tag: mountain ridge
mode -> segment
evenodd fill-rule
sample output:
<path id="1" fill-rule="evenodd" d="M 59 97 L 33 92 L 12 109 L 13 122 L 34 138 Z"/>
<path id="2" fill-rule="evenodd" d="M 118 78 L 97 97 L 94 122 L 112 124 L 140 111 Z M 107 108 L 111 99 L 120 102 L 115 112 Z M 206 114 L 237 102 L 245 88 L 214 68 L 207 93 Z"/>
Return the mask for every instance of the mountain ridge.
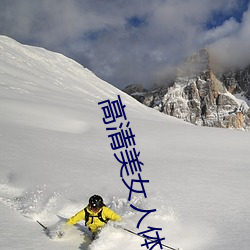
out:
<path id="1" fill-rule="evenodd" d="M 139 85 L 133 85 L 126 87 L 123 91 L 129 94 L 142 103 L 159 111 L 168 115 L 176 117 L 196 125 L 227 128 L 242 129 L 248 130 L 250 126 L 250 110 L 247 103 L 250 96 L 250 66 L 245 69 L 237 69 L 229 71 L 220 72 L 213 68 L 209 51 L 206 49 L 202 49 L 185 60 L 176 70 L 176 78 L 170 86 L 169 84 L 158 86 L 154 86 L 153 89 L 140 91 L 143 88 Z"/>

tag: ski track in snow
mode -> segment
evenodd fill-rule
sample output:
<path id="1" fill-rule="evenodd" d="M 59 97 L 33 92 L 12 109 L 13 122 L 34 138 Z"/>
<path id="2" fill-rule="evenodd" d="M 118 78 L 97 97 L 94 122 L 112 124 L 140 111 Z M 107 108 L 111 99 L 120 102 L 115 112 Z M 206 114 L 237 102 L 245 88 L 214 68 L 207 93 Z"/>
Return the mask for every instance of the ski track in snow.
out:
<path id="1" fill-rule="evenodd" d="M 50 193 L 46 186 L 38 187 L 29 190 L 25 190 L 12 186 L 11 183 L 0 183 L 0 201 L 9 208 L 16 211 L 25 218 L 36 222 L 36 220 L 45 221 L 50 230 L 50 237 L 56 240 L 68 242 L 69 244 L 79 242 L 79 249 L 89 249 L 93 250 L 102 249 L 108 249 L 115 246 L 122 238 L 127 237 L 128 240 L 133 248 L 134 243 L 139 243 L 140 240 L 120 229 L 116 229 L 112 226 L 107 226 L 101 233 L 98 240 L 92 243 L 91 242 L 86 234 L 86 229 L 82 221 L 78 227 L 73 227 L 64 235 L 63 239 L 58 239 L 56 236 L 58 230 L 63 227 L 66 219 L 60 219 L 55 215 L 60 214 L 66 214 L 68 218 L 82 204 L 73 203 L 64 199 L 63 194 L 55 193 Z M 136 228 L 134 222 L 138 222 L 140 216 L 130 209 L 129 204 L 126 198 L 111 198 L 110 202 L 107 205 L 113 209 L 118 210 L 126 222 L 125 221 L 124 227 Z M 154 219 L 166 221 L 167 223 L 175 220 L 173 211 L 170 211 L 170 214 L 160 218 L 156 215 Z M 131 202 L 139 206 L 143 206 L 143 199 L 134 197 Z M 110 241 L 110 237 L 117 240 L 113 241 Z"/>
<path id="2" fill-rule="evenodd" d="M 8 183 L 0 183 L 0 201 L 9 208 L 16 211 L 22 216 L 35 222 L 38 220 L 44 222 L 46 226 L 50 229 L 49 237 L 56 241 L 61 241 L 71 245 L 79 245 L 79 249 L 86 250 L 106 250 L 116 248 L 122 248 L 123 246 L 121 239 L 125 238 L 129 245 L 131 245 L 131 249 L 141 249 L 140 245 L 145 241 L 139 237 L 136 237 L 121 229 L 114 228 L 112 224 L 105 227 L 100 234 L 98 239 L 93 242 L 89 239 L 87 229 L 82 222 L 78 225 L 66 230 L 63 239 L 57 238 L 57 232 L 64 228 L 65 222 L 74 212 L 81 208 L 82 204 L 66 200 L 62 194 L 58 193 L 51 193 L 46 186 L 38 187 L 28 190 L 24 190 L 15 187 Z M 165 227 L 164 231 L 167 236 L 167 241 L 171 243 L 171 239 L 180 238 L 179 243 L 186 246 L 191 249 L 194 245 L 204 244 L 204 239 L 199 241 L 197 237 L 199 229 L 203 231 L 207 229 L 200 224 L 191 226 L 179 221 L 178 217 L 171 208 L 166 208 L 162 205 L 156 215 L 151 215 L 151 218 L 147 220 L 150 226 L 154 225 L 156 227 L 160 225 Z M 129 204 L 134 204 L 138 207 L 142 207 L 145 209 L 150 209 L 143 198 L 134 197 L 129 203 L 127 198 L 122 198 L 110 197 L 110 201 L 107 205 L 121 214 L 123 218 L 122 226 L 136 231 L 136 225 L 142 215 L 137 213 L 130 208 Z M 149 204 L 156 203 L 160 196 L 156 195 Z M 56 216 L 62 214 L 66 219 Z M 136 244 L 139 248 L 133 248 Z"/>
<path id="3" fill-rule="evenodd" d="M 56 216 L 59 208 L 69 214 L 72 213 L 71 209 L 74 210 L 75 206 L 71 206 L 70 210 L 70 205 L 63 208 L 61 207 L 62 205 L 60 194 L 55 194 L 50 196 L 46 194 L 46 186 L 29 191 L 25 191 L 14 187 L 9 184 L 1 183 L 0 186 L 0 201 L 6 206 L 13 210 L 17 211 L 22 216 L 26 218 L 35 222 L 37 220 L 46 222 L 49 229 L 49 233 L 47 235 L 52 239 L 56 241 L 61 241 L 70 245 L 73 243 L 73 245 L 79 244 L 79 249 L 92 249 L 90 246 L 92 242 L 87 234 L 87 230 L 82 223 L 77 227 L 72 227 L 68 229 L 62 239 L 57 238 L 57 234 L 58 230 L 62 229 L 65 223 L 65 219 L 60 219 Z M 102 244 L 101 242 L 93 244 L 93 249 L 99 249 Z M 111 232 L 106 232 L 109 234 Z M 107 243 L 107 248 L 109 245 Z M 65 200 L 64 203 L 65 206 Z"/>

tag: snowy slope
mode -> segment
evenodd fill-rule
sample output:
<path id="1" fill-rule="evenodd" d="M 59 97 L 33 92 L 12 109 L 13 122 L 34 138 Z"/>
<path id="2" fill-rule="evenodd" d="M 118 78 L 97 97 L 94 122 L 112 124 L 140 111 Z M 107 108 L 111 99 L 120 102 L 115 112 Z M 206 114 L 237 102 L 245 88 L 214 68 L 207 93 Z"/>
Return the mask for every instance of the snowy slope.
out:
<path id="1" fill-rule="evenodd" d="M 238 249 L 249 250 L 250 186 L 249 150 L 250 136 L 248 132 L 206 128 L 193 126 L 159 113 L 142 105 L 127 95 L 97 77 L 91 72 L 75 62 L 61 55 L 39 48 L 22 45 L 9 38 L 1 36 L 0 41 L 0 198 L 1 223 L 0 249 L 65 249 L 116 250 L 147 249 L 141 246 L 143 240 L 120 229 L 116 229 L 111 225 L 107 226 L 96 241 L 91 244 L 78 227 L 73 227 L 63 239 L 52 240 L 44 234 L 41 227 L 36 223 L 37 219 L 52 227 L 59 219 L 57 215 L 68 218 L 85 206 L 90 195 L 97 193 L 103 196 L 106 204 L 124 217 L 121 225 L 136 232 L 136 225 L 141 215 L 129 207 L 128 192 L 120 177 L 120 165 L 114 157 L 110 146 L 111 142 L 102 120 L 103 114 L 98 102 L 106 100 L 116 100 L 118 94 L 126 106 L 125 111 L 135 136 L 136 150 L 141 152 L 140 159 L 144 164 L 142 174 L 144 179 L 151 181 L 146 185 L 148 199 L 139 194 L 133 196 L 131 203 L 144 209 L 158 209 L 144 219 L 141 226 L 145 229 L 149 225 L 163 228 L 162 235 L 167 239 L 162 243 L 175 247 L 181 247 L 186 250 Z"/>

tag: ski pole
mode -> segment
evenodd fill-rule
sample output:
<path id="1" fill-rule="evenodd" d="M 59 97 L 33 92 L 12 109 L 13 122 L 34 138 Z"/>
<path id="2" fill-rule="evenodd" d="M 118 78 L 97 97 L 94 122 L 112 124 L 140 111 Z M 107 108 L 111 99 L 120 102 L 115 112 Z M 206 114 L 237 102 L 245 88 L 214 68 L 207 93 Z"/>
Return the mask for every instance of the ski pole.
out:
<path id="1" fill-rule="evenodd" d="M 136 233 L 128 229 L 122 227 L 122 229 L 130 233 L 138 236 L 142 238 L 146 239 L 150 241 L 154 241 L 150 239 L 141 235 L 139 235 Z M 175 248 L 168 246 L 164 244 L 160 244 L 163 246 L 172 250 L 182 250 L 179 248 Z"/>
<path id="2" fill-rule="evenodd" d="M 42 223 L 37 220 L 37 223 L 43 227 L 45 231 L 49 229 L 48 228 L 42 224 Z"/>

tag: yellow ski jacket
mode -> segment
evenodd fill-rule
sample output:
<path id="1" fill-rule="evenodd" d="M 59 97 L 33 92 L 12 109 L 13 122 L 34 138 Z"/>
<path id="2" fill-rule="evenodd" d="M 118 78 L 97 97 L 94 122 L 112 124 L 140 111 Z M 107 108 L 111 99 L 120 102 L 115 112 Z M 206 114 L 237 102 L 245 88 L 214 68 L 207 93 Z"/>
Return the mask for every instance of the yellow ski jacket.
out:
<path id="1" fill-rule="evenodd" d="M 95 212 L 91 211 L 87 206 L 86 208 L 89 215 L 88 221 L 86 221 L 86 224 L 92 233 L 94 233 L 104 226 L 106 223 L 102 221 L 98 218 L 98 214 L 102 211 L 101 216 L 104 221 L 110 220 L 115 221 L 121 221 L 121 217 L 109 208 L 105 206 L 104 206 L 97 212 Z M 85 220 L 85 213 L 84 209 L 83 209 L 73 216 L 67 221 L 67 224 L 69 224 L 73 225 L 80 221 L 81 220 Z"/>

